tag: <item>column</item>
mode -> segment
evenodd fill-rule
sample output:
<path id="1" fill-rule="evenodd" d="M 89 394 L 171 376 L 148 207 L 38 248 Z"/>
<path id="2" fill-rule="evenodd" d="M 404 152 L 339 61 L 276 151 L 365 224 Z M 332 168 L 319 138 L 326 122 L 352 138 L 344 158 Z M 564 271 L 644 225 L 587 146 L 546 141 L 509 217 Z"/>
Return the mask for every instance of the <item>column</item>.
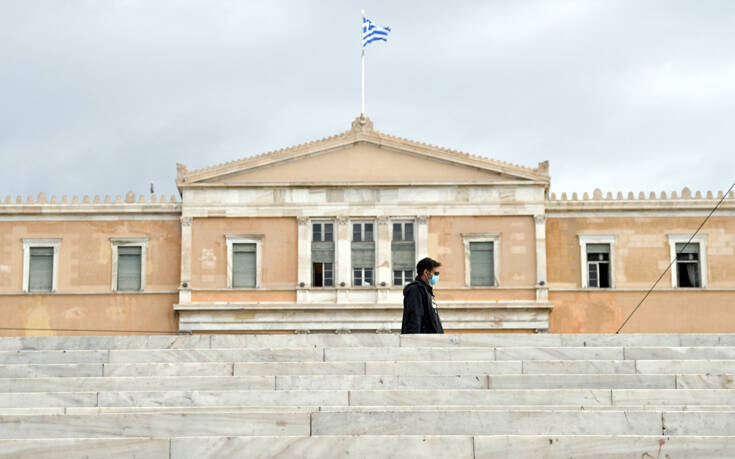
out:
<path id="1" fill-rule="evenodd" d="M 193 217 L 183 216 L 180 218 L 181 226 L 181 261 L 180 274 L 179 299 L 179 304 L 191 304 L 191 274 L 192 230 Z"/>
<path id="2" fill-rule="evenodd" d="M 546 230 L 545 225 L 546 217 L 542 214 L 538 214 L 533 216 L 535 224 L 536 252 L 536 301 L 548 301 L 547 267 L 546 258 Z"/>
<path id="3" fill-rule="evenodd" d="M 428 223 L 429 217 L 424 215 L 425 216 L 418 216 L 416 219 L 417 226 L 416 231 L 416 251 L 417 261 L 429 256 L 428 249 Z"/>
<path id="4" fill-rule="evenodd" d="M 376 247 L 377 251 L 376 262 L 376 285 L 381 287 L 383 282 L 387 288 L 392 284 L 391 263 L 391 234 L 390 221 L 388 217 L 382 216 L 377 218 Z"/>
<path id="5" fill-rule="evenodd" d="M 307 217 L 297 217 L 298 227 L 298 236 L 297 283 L 299 288 L 307 288 L 311 286 L 311 234 L 310 219 Z"/>
<path id="6" fill-rule="evenodd" d="M 340 216 L 336 218 L 335 241 L 335 285 L 338 287 L 343 287 L 347 288 L 351 287 L 352 278 L 351 261 L 351 244 L 352 236 L 349 223 L 349 218 L 345 216 Z"/>

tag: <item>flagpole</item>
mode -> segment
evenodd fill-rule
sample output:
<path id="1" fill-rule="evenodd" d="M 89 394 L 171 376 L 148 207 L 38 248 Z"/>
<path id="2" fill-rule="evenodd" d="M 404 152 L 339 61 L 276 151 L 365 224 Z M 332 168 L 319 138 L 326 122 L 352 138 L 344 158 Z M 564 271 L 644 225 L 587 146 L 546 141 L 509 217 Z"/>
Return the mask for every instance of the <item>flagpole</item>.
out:
<path id="1" fill-rule="evenodd" d="M 361 66 L 361 117 L 364 118 L 365 114 L 365 48 L 362 43 L 362 32 L 364 25 L 365 10 L 362 10 L 361 13 L 362 17 L 361 30 Z"/>

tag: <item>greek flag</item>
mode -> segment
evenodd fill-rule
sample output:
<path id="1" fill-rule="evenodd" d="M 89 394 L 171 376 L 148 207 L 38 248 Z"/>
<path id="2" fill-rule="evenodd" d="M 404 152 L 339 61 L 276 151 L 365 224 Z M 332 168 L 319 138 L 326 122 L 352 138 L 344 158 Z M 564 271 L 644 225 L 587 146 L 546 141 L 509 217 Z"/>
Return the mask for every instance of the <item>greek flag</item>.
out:
<path id="1" fill-rule="evenodd" d="M 364 17 L 363 18 L 362 35 L 363 43 L 363 47 L 372 42 L 378 40 L 387 41 L 388 33 L 392 30 L 388 27 L 382 27 L 373 23 L 372 21 Z"/>

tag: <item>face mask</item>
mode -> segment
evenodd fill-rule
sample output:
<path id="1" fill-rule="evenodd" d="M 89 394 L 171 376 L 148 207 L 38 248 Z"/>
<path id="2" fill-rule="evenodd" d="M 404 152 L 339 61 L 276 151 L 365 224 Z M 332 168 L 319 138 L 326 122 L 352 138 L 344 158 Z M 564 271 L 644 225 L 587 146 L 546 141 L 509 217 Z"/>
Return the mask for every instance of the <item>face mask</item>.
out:
<path id="1" fill-rule="evenodd" d="M 431 279 L 430 280 L 430 285 L 434 286 L 435 285 L 438 283 L 439 279 L 439 275 L 433 275 Z"/>

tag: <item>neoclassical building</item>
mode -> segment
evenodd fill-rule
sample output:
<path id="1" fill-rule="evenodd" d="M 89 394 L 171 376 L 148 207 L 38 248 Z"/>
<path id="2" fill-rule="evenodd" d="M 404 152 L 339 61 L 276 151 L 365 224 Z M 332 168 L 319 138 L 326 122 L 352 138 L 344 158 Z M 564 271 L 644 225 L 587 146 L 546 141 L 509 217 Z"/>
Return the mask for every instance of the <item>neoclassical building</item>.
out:
<path id="1" fill-rule="evenodd" d="M 735 197 L 731 193 L 694 239 L 689 239 L 723 194 L 696 192 L 604 195 L 598 189 L 590 196 L 551 195 L 548 161 L 529 168 L 378 133 L 368 118 L 357 118 L 347 132 L 317 141 L 198 170 L 177 165 L 179 197 L 69 198 L 7 198 L 0 206 L 0 312 L 4 320 L 1 335 L 175 332 L 387 332 L 400 330 L 403 285 L 414 277 L 416 261 L 428 255 L 442 262 L 441 279 L 435 291 L 446 331 L 615 332 L 672 260 L 677 260 L 622 331 L 627 332 L 735 332 Z"/>

